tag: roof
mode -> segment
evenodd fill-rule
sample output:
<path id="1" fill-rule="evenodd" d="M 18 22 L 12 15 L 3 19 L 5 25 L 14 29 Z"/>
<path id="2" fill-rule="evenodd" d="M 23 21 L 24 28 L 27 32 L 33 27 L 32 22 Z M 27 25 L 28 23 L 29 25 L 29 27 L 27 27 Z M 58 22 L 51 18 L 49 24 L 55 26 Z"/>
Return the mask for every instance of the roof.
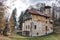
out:
<path id="1" fill-rule="evenodd" d="M 46 14 L 34 9 L 30 9 L 29 12 L 32 14 L 42 16 L 46 17 L 50 17 L 50 16 Z"/>

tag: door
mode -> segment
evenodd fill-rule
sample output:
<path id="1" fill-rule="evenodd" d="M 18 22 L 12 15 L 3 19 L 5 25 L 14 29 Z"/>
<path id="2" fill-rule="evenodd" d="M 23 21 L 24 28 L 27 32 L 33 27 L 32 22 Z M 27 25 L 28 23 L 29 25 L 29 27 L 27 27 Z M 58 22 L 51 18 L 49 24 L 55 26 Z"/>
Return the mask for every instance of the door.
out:
<path id="1" fill-rule="evenodd" d="M 25 32 L 26 36 L 29 36 L 29 31 L 27 31 Z"/>

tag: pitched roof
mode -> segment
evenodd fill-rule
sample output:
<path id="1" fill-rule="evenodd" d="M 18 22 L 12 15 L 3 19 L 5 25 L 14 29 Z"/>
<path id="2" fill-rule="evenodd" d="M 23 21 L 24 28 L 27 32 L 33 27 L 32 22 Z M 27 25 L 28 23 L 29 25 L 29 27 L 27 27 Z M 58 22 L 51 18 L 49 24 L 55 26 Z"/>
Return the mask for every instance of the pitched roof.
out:
<path id="1" fill-rule="evenodd" d="M 42 16 L 46 17 L 50 17 L 50 16 L 40 11 L 34 9 L 30 9 L 29 12 L 32 14 Z"/>

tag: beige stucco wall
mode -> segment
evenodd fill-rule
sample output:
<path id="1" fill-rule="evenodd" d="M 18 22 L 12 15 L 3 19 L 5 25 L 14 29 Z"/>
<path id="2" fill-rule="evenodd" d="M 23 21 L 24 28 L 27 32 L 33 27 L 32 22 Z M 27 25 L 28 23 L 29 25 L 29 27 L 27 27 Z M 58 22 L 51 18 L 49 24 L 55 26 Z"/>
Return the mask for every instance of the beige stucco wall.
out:
<path id="1" fill-rule="evenodd" d="M 30 29 L 29 28 L 32 26 L 30 25 L 31 21 L 32 20 L 28 20 L 23 23 L 22 31 L 30 31 Z M 29 25 L 30 27 L 27 27 L 27 30 L 26 27 L 27 26 Z"/>
<path id="2" fill-rule="evenodd" d="M 34 21 L 36 21 L 41 20 L 39 21 L 45 23 L 46 22 L 46 18 L 41 16 L 36 15 L 32 15 L 32 20 Z"/>
<path id="3" fill-rule="evenodd" d="M 45 17 L 36 15 L 32 15 L 32 20 L 28 20 L 23 23 L 22 32 L 25 31 L 29 31 L 30 32 L 29 36 L 38 36 L 46 35 L 46 25 L 48 30 L 47 33 L 48 34 L 50 33 L 53 32 L 53 29 L 52 30 L 51 27 L 53 28 L 53 25 L 54 24 L 50 24 L 49 19 L 49 18 L 46 19 Z M 29 26 L 26 30 L 26 25 L 30 25 Z M 33 26 L 31 24 L 32 21 L 34 23 Z M 34 25 L 36 25 L 36 29 L 34 29 Z M 47 20 L 47 24 L 46 22 Z M 32 28 L 30 27 L 32 26 Z M 38 35 L 37 34 L 38 32 Z"/>
<path id="4" fill-rule="evenodd" d="M 33 25 L 32 30 L 32 32 L 30 32 L 30 35 L 34 36 L 40 36 L 44 34 L 45 34 L 45 30 L 43 24 L 44 23 L 38 22 L 33 22 L 35 26 L 36 25 L 37 26 L 35 30 Z M 31 33 L 32 33 L 32 34 L 31 35 Z M 38 32 L 38 35 L 37 34 Z"/>

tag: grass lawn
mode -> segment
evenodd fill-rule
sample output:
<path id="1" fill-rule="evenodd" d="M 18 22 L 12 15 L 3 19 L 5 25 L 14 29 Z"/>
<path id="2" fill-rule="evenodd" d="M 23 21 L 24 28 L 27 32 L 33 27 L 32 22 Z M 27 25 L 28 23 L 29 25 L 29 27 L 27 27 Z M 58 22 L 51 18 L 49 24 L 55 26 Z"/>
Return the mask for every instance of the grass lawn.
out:
<path id="1" fill-rule="evenodd" d="M 17 35 L 10 39 L 15 40 L 60 40 L 60 34 L 50 34 L 50 35 L 39 37 L 25 37 Z"/>

